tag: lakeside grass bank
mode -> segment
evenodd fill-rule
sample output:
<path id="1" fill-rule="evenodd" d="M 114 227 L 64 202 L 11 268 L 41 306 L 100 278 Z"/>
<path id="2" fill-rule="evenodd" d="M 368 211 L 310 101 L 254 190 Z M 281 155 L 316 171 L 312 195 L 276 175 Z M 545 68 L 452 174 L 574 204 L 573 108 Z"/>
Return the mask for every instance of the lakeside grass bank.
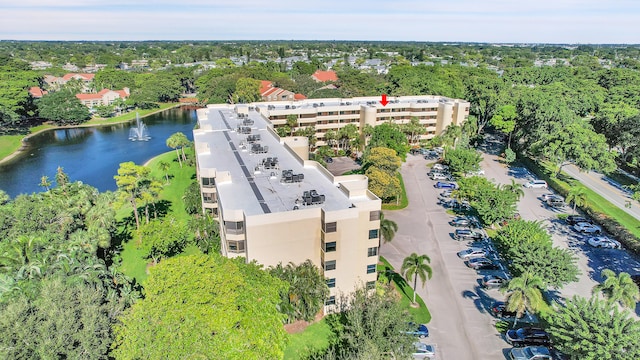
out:
<path id="1" fill-rule="evenodd" d="M 29 134 L 5 135 L 0 136 L 0 165 L 10 161 L 19 155 L 24 146 L 24 142 L 31 137 L 46 131 L 62 129 L 80 128 L 87 127 L 99 127 L 131 122 L 135 120 L 137 112 L 141 118 L 145 117 L 176 107 L 184 105 L 180 103 L 161 103 L 159 108 L 155 109 L 142 110 L 131 112 L 112 118 L 93 118 L 82 124 L 66 126 L 58 126 L 50 124 L 44 124 L 29 128 Z"/>

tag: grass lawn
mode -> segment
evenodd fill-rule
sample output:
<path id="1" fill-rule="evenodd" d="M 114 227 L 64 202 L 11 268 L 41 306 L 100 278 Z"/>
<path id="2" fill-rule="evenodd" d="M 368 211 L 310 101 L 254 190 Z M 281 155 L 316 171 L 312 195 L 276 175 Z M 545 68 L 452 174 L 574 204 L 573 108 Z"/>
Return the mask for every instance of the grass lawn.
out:
<path id="1" fill-rule="evenodd" d="M 288 344 L 285 350 L 284 357 L 285 360 L 291 360 L 300 359 L 303 355 L 308 354 L 308 350 L 319 350 L 326 349 L 329 345 L 329 339 L 332 334 L 331 328 L 326 323 L 324 319 L 309 326 L 302 332 L 290 335 Z"/>
<path id="2" fill-rule="evenodd" d="M 0 160 L 10 155 L 15 151 L 21 147 L 21 141 L 24 137 L 24 135 L 4 135 L 0 137 Z"/>
<path id="3" fill-rule="evenodd" d="M 413 290 L 409 283 L 402 281 L 396 281 L 397 278 L 392 280 L 396 289 L 401 296 L 400 300 L 402 305 L 406 308 L 413 317 L 414 321 L 417 323 L 429 323 L 431 319 L 431 315 L 423 300 L 420 296 L 416 296 L 416 301 L 420 306 L 419 308 L 415 308 L 410 305 L 413 299 Z M 390 264 L 384 257 L 380 256 L 380 261 L 384 264 L 379 264 L 377 269 L 380 274 L 380 278 L 382 281 L 386 281 L 386 277 L 384 275 L 386 268 L 393 269 L 393 268 Z"/>
<path id="4" fill-rule="evenodd" d="M 160 155 L 150 161 L 148 165 L 151 169 L 152 176 L 161 180 L 164 185 L 165 181 L 165 176 L 158 166 L 159 162 L 166 161 L 172 165 L 169 170 L 170 184 L 164 186 L 160 196 L 160 200 L 171 202 L 166 216 L 172 216 L 180 221 L 188 222 L 189 216 L 184 209 L 182 199 L 185 190 L 191 182 L 195 174 L 195 167 L 185 165 L 181 169 L 174 150 Z M 147 278 L 146 269 L 149 260 L 143 257 L 143 250 L 137 248 L 135 239 L 130 239 L 123 243 L 123 248 L 121 253 L 122 261 L 120 269 L 125 275 L 134 278 L 141 283 Z M 118 219 L 120 220 L 131 215 L 131 210 L 126 206 L 118 210 Z M 188 246 L 181 254 L 192 254 L 197 253 L 201 250 L 194 246 Z M 187 153 L 192 152 L 192 149 L 187 149 Z M 141 214 L 141 222 L 143 219 L 143 214 Z"/>

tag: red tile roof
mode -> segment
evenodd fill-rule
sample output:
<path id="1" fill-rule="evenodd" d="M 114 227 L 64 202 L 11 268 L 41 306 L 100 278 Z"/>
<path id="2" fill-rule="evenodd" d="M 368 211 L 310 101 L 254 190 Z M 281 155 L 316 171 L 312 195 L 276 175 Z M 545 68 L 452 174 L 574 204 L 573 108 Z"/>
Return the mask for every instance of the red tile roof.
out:
<path id="1" fill-rule="evenodd" d="M 295 93 L 297 94 L 294 94 L 294 99 L 297 100 L 303 100 L 308 98 L 304 95 L 299 93 Z"/>
<path id="2" fill-rule="evenodd" d="M 80 78 L 85 81 L 92 81 L 95 76 L 95 74 L 81 73 L 67 73 L 69 74 L 65 74 L 62 78 L 63 80 L 68 81 L 72 79 L 73 78 Z"/>
<path id="3" fill-rule="evenodd" d="M 102 95 L 98 93 L 82 93 L 80 94 L 76 94 L 75 97 L 81 100 L 98 100 L 102 99 Z"/>
<path id="4" fill-rule="evenodd" d="M 319 82 L 335 81 L 339 80 L 338 79 L 336 72 L 332 70 L 325 71 L 317 70 L 312 76 L 313 79 Z"/>
<path id="5" fill-rule="evenodd" d="M 269 89 L 273 87 L 273 85 L 271 81 L 269 81 L 261 80 L 260 83 L 261 81 L 259 92 L 262 94 L 268 90 Z"/>
<path id="6" fill-rule="evenodd" d="M 31 87 L 29 90 L 30 95 L 35 98 L 40 98 L 44 95 L 47 94 L 47 91 L 43 90 L 40 88 L 36 86 L 35 87 Z"/>

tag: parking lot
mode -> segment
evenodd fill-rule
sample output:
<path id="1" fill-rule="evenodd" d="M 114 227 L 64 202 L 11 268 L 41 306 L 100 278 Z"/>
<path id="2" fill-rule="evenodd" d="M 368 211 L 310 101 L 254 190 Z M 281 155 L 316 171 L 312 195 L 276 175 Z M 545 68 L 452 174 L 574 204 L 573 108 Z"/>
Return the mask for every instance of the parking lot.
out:
<path id="1" fill-rule="evenodd" d="M 422 296 L 430 310 L 433 318 L 429 326 L 431 336 L 425 341 L 436 345 L 438 359 L 458 360 L 469 359 L 505 359 L 511 347 L 504 340 L 494 327 L 496 320 L 488 311 L 495 300 L 503 300 L 504 296 L 498 289 L 486 290 L 481 285 L 481 276 L 488 273 L 502 274 L 501 270 L 482 270 L 477 272 L 466 267 L 456 253 L 468 247 L 469 241 L 453 241 L 454 227 L 448 223 L 454 218 L 438 202 L 438 196 L 443 190 L 433 188 L 435 182 L 427 177 L 427 163 L 431 162 L 418 155 L 409 155 L 401 170 L 409 199 L 409 205 L 406 209 L 384 213 L 387 217 L 397 222 L 399 229 L 392 243 L 381 246 L 381 254 L 399 269 L 404 257 L 413 252 L 430 256 L 434 273 L 432 279 L 428 280 L 424 288 L 419 287 L 418 294 Z M 555 246 L 569 249 L 576 255 L 578 267 L 582 273 L 578 282 L 569 284 L 553 296 L 560 301 L 575 295 L 590 297 L 592 288 L 600 279 L 600 272 L 607 267 L 617 272 L 624 271 L 634 274 L 640 274 L 640 260 L 623 250 L 593 248 L 585 243 L 586 236 L 573 231 L 565 222 L 558 219 L 558 214 L 571 212 L 570 208 L 557 209 L 544 204 L 539 197 L 551 191 L 544 189 L 524 189 L 525 194 L 517 206 L 523 219 L 541 221 L 548 226 Z M 508 184 L 512 178 L 521 184 L 534 178 L 526 169 L 506 167 L 495 154 L 485 153 L 482 164 L 486 177 L 499 183 Z"/>

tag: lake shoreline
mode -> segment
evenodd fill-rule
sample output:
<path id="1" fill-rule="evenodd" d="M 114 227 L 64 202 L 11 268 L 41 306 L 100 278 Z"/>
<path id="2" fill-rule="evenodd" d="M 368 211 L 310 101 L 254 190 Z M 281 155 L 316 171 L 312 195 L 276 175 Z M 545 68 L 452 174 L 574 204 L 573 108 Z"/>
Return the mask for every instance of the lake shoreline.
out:
<path id="1" fill-rule="evenodd" d="M 130 123 L 136 120 L 136 118 L 123 120 L 106 123 L 95 124 L 85 123 L 76 125 L 60 126 L 55 126 L 44 129 L 41 129 L 33 133 L 30 133 L 20 140 L 20 146 L 10 154 L 1 159 L 0 160 L 0 165 L 8 163 L 20 156 L 26 147 L 25 141 L 26 142 L 32 137 L 47 131 L 66 129 L 97 127 L 103 127 L 126 123 Z M 150 112 L 139 117 L 144 118 L 164 111 L 185 105 L 181 103 L 176 103 L 175 105 Z"/>

